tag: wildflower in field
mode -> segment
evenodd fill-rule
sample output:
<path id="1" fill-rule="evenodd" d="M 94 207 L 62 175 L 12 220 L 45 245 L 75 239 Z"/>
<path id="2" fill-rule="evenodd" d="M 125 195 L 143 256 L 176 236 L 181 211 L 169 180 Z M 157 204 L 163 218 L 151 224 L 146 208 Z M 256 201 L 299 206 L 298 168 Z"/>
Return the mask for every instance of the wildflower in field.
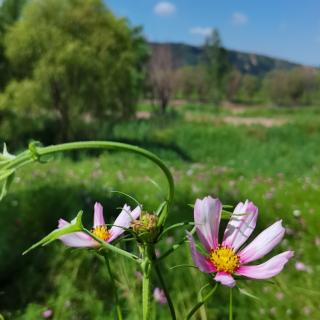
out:
<path id="1" fill-rule="evenodd" d="M 298 271 L 302 271 L 311 273 L 312 272 L 312 268 L 311 267 L 306 265 L 302 262 L 301 261 L 297 261 L 295 264 L 295 269 Z"/>
<path id="2" fill-rule="evenodd" d="M 113 225 L 109 230 L 106 225 L 104 218 L 102 205 L 99 203 L 95 203 L 94 210 L 94 220 L 93 227 L 91 231 L 95 236 L 109 243 L 121 235 L 126 229 L 130 227 L 131 222 L 139 217 L 142 209 L 138 206 L 132 212 L 129 206 L 125 205 L 119 215 L 116 219 Z M 58 237 L 62 242 L 68 246 L 73 247 L 92 247 L 99 246 L 99 243 L 91 237 L 83 232 L 75 232 Z M 70 223 L 62 219 L 59 220 L 58 228 L 62 228 L 70 224 Z"/>
<path id="3" fill-rule="evenodd" d="M 50 309 L 48 309 L 42 312 L 42 317 L 45 318 L 49 318 L 53 315 L 53 311 Z"/>
<path id="4" fill-rule="evenodd" d="M 167 299 L 163 290 L 157 287 L 156 287 L 153 292 L 153 296 L 156 302 L 157 302 L 162 305 L 167 303 Z"/>
<path id="5" fill-rule="evenodd" d="M 255 227 L 258 214 L 258 208 L 251 202 L 247 201 L 244 203 L 241 202 L 236 206 L 225 231 L 222 243 L 220 244 L 218 238 L 220 221 L 221 217 L 222 205 L 219 199 L 214 199 L 209 196 L 202 200 L 198 199 L 195 204 L 194 211 L 194 217 L 197 234 L 207 253 L 208 254 L 204 255 L 197 251 L 194 240 L 189 232 L 189 237 L 192 257 L 196 265 L 202 272 L 209 273 L 215 273 L 214 279 L 224 285 L 231 287 L 235 286 L 235 280 L 233 275 L 246 277 L 256 279 L 268 279 L 280 273 L 284 266 L 293 255 L 293 251 L 288 251 L 278 254 L 262 264 L 256 265 L 247 265 L 251 262 L 260 259 L 271 251 L 283 238 L 285 231 L 281 224 L 281 220 L 276 222 L 262 232 L 249 244 L 242 249 L 242 246 L 252 233 Z"/>

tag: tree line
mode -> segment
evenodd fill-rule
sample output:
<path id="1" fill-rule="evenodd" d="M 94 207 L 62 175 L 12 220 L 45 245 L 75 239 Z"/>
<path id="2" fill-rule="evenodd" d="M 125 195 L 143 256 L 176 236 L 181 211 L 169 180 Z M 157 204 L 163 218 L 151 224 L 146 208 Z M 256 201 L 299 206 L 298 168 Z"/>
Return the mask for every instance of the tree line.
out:
<path id="1" fill-rule="evenodd" d="M 210 104 L 217 109 L 223 101 L 246 104 L 272 104 L 278 106 L 295 106 L 320 105 L 320 73 L 318 69 L 307 67 L 296 67 L 289 70 L 278 69 L 270 72 L 264 76 L 257 76 L 247 73 L 242 73 L 232 65 L 228 58 L 228 54 L 223 45 L 218 30 L 213 30 L 212 34 L 207 38 L 203 46 L 201 62 L 196 65 L 191 65 L 180 67 L 175 67 L 177 64 L 170 45 L 165 45 L 154 47 L 154 51 L 149 62 L 149 93 L 148 97 L 159 102 L 160 109 L 164 112 L 169 104 L 170 99 L 183 99 L 192 102 L 200 102 Z"/>

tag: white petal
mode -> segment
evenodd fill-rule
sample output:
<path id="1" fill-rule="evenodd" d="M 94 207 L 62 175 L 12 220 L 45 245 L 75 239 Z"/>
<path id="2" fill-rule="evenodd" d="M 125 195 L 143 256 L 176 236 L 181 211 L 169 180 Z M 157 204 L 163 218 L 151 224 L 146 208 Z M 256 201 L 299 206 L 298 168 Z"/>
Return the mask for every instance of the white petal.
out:
<path id="1" fill-rule="evenodd" d="M 244 204 L 241 202 L 237 205 L 230 219 L 224 234 L 224 239 L 223 244 L 234 249 L 236 252 L 240 248 L 243 243 L 247 240 L 253 231 L 255 227 L 258 214 L 258 209 L 253 203 L 247 200 Z"/>
<path id="2" fill-rule="evenodd" d="M 284 266 L 293 255 L 293 251 L 287 251 L 273 257 L 267 261 L 259 265 L 241 266 L 239 268 L 236 272 L 239 275 L 245 276 L 249 278 L 260 279 L 267 279 L 275 276 L 281 272 Z"/>
<path id="3" fill-rule="evenodd" d="M 111 236 L 108 241 L 109 242 L 113 241 L 116 238 L 124 232 L 124 231 L 130 227 L 131 222 L 139 217 L 141 213 L 141 209 L 138 205 L 131 213 L 131 210 L 129 206 L 125 204 L 121 212 L 114 222 L 114 224 L 110 230 Z"/>
<path id="4" fill-rule="evenodd" d="M 208 251 L 217 247 L 219 243 L 218 238 L 219 228 L 221 216 L 222 205 L 219 199 L 215 199 L 209 196 L 202 199 L 204 200 L 197 199 L 194 209 L 194 219 L 197 232 L 199 238 L 202 243 Z"/>
<path id="5" fill-rule="evenodd" d="M 282 226 L 282 221 L 280 220 L 270 226 L 262 232 L 249 244 L 242 250 L 238 254 L 240 257 L 241 263 L 243 264 L 259 259 L 271 251 L 282 239 L 286 230 Z"/>

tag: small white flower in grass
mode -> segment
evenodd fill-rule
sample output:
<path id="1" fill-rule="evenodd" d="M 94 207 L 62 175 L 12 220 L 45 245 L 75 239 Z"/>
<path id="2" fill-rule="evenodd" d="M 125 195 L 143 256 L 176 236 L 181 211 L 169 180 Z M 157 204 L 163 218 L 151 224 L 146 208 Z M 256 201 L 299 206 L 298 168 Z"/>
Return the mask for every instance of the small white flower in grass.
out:
<path id="1" fill-rule="evenodd" d="M 301 211 L 297 209 L 295 210 L 293 210 L 293 216 L 296 217 L 300 217 L 301 213 Z"/>

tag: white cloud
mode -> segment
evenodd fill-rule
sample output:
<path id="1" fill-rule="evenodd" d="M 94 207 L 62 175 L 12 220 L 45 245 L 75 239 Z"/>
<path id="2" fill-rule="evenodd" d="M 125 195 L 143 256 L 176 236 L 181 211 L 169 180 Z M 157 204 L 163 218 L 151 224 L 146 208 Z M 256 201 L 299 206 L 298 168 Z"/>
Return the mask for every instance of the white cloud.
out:
<path id="1" fill-rule="evenodd" d="M 162 1 L 158 3 L 157 3 L 154 8 L 154 13 L 159 16 L 169 16 L 175 13 L 176 9 L 175 5 L 173 3 L 166 1 Z"/>
<path id="2" fill-rule="evenodd" d="M 232 23 L 237 26 L 241 26 L 247 24 L 248 20 L 247 14 L 246 16 L 244 13 L 238 12 L 234 12 L 232 16 Z"/>
<path id="3" fill-rule="evenodd" d="M 190 33 L 194 35 L 199 35 L 205 37 L 209 36 L 212 32 L 213 29 L 209 27 L 194 27 L 190 29 Z"/>

